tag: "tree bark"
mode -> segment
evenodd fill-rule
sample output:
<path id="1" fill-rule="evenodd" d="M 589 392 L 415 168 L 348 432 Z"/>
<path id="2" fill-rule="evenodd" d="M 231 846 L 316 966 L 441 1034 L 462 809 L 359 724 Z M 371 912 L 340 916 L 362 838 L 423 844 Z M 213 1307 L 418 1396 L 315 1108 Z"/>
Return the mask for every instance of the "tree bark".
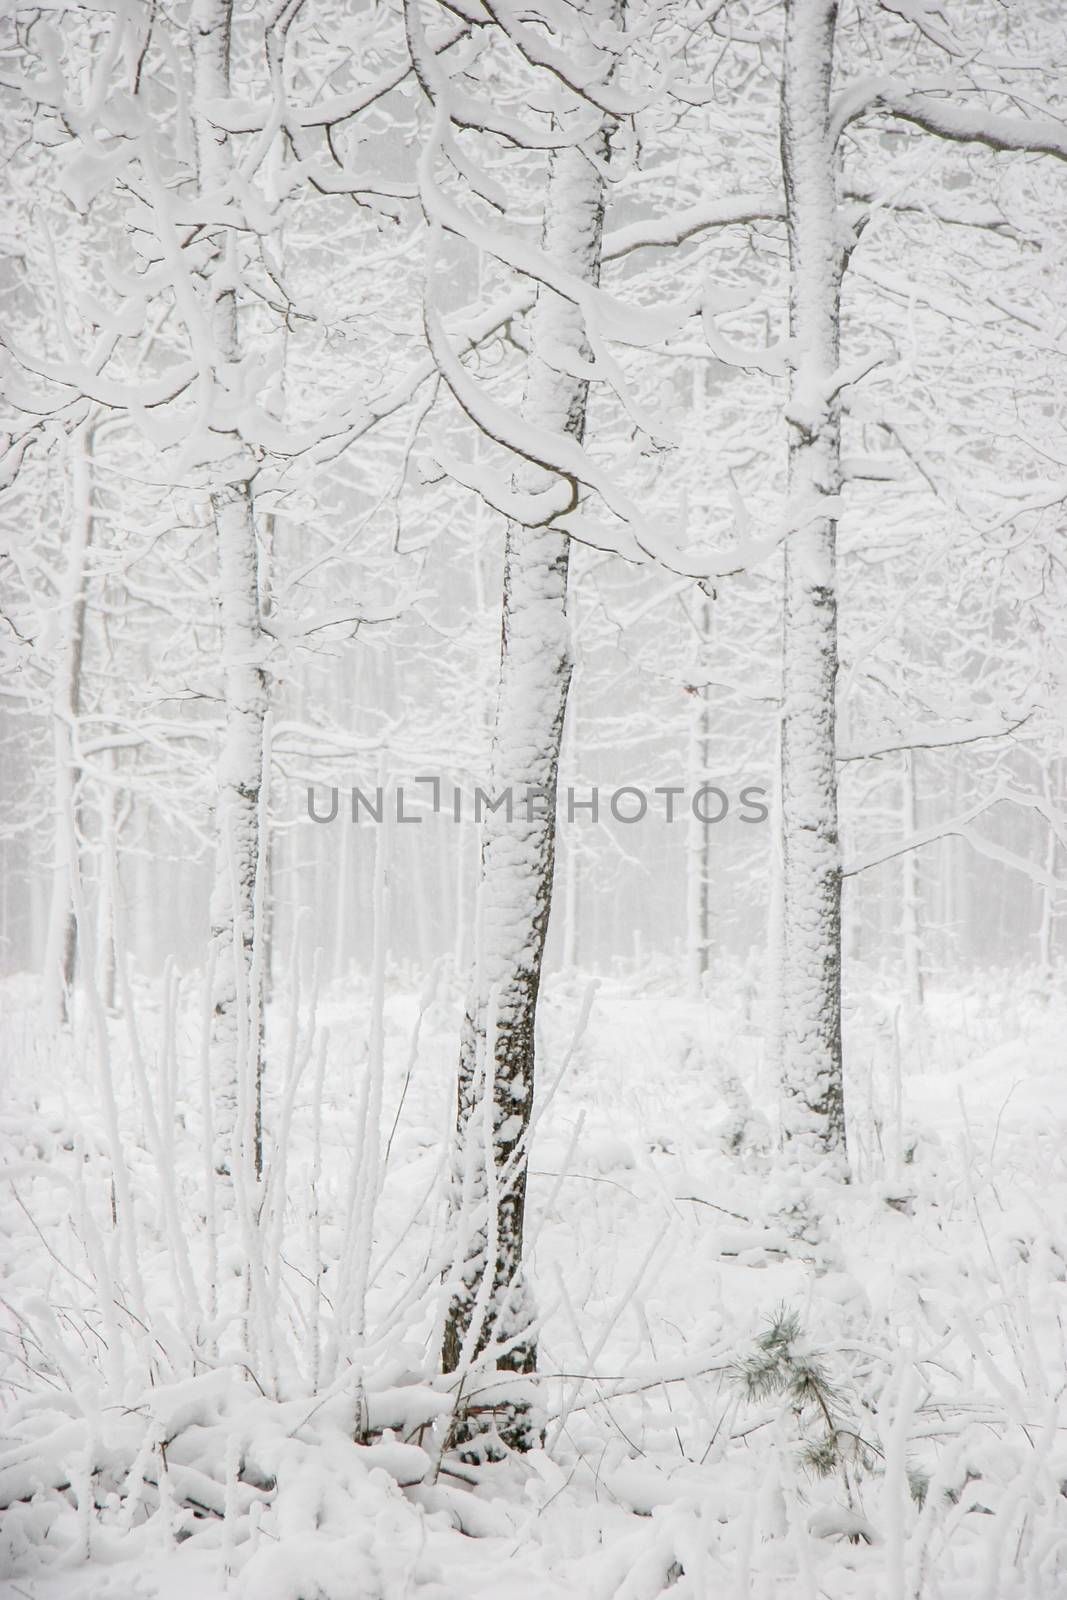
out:
<path id="1" fill-rule="evenodd" d="M 1044 980 L 1050 981 L 1053 973 L 1053 957 L 1055 942 L 1055 895 L 1046 886 L 1042 891 L 1038 937 L 1040 974 Z M 1058 795 L 1063 793 L 1062 774 L 1062 761 L 1055 757 L 1043 773 L 1043 792 L 1046 800 L 1053 804 Z M 1055 876 L 1058 856 L 1058 842 L 1055 832 L 1048 826 L 1045 856 L 1045 870 L 1051 876 Z"/>
<path id="2" fill-rule="evenodd" d="M 836 12 L 836 0 L 787 0 L 782 101 L 782 151 L 790 260 L 790 329 L 794 352 L 788 417 L 790 531 L 785 548 L 781 797 L 784 917 L 782 1131 L 788 1149 L 804 1168 L 827 1162 L 842 1176 L 847 1175 L 841 1042 L 840 869 L 835 761 L 835 694 L 837 659 L 836 540 L 835 501 L 841 485 L 839 408 L 833 391 L 838 364 L 840 290 L 845 260 L 836 196 L 834 145 L 828 128 Z"/>
<path id="3" fill-rule="evenodd" d="M 687 824 L 686 863 L 687 899 L 687 988 L 693 997 L 703 997 L 710 966 L 710 827 L 691 809 Z M 690 793 L 695 794 L 708 781 L 711 756 L 711 714 L 710 691 L 702 681 L 690 686 L 690 714 L 688 776 Z M 711 605 L 706 594 L 698 591 L 696 607 L 696 625 L 700 641 L 696 677 L 702 680 L 707 668 L 705 652 L 711 629 Z"/>
<path id="4" fill-rule="evenodd" d="M 567 611 L 568 539 L 557 531 L 509 523 L 506 534 L 499 687 L 492 737 L 492 794 L 513 796 L 512 820 L 500 809 L 485 816 L 478 901 L 475 970 L 468 996 L 459 1060 L 455 1154 L 449 1206 L 458 1241 L 459 1277 L 447 1314 L 442 1355 L 446 1373 L 467 1365 L 492 1345 L 497 1368 L 522 1374 L 534 1371 L 537 1354 L 533 1306 L 522 1261 L 528 1135 L 534 1095 L 536 1006 L 552 890 L 558 761 L 571 671 Z M 523 405 L 527 419 L 580 440 L 584 434 L 588 382 L 560 369 L 570 355 L 589 361 L 581 315 L 574 305 L 542 287 L 532 316 L 532 358 Z M 604 206 L 603 178 L 584 152 L 565 148 L 550 156 L 542 238 L 545 251 L 570 272 L 594 283 L 598 280 Z M 497 1433 L 510 1446 L 525 1449 L 538 1441 L 526 1407 L 515 1403 L 496 1414 Z M 521 475 L 523 488 L 543 488 L 544 474 L 533 468 Z M 473 1413 L 463 1425 L 460 1438 L 486 1431 Z M 608 126 L 598 136 L 600 160 L 608 159 Z"/>
<path id="5" fill-rule="evenodd" d="M 249 450 L 235 435 L 233 455 L 212 472 L 211 508 L 216 532 L 224 706 L 224 729 L 216 792 L 216 859 L 210 914 L 214 974 L 212 1048 L 216 1125 L 216 1166 L 230 1169 L 235 1143 L 248 1134 L 257 1176 L 262 1166 L 261 1109 L 262 1040 L 260 1011 L 253 970 L 255 883 L 260 850 L 259 817 L 264 725 L 268 701 L 258 583 L 258 553 L 251 479 L 255 463 Z M 197 107 L 229 97 L 232 0 L 196 0 L 191 18 Z M 218 235 L 211 314 L 216 384 L 223 390 L 240 357 L 232 236 Z M 201 185 L 210 192 L 226 189 L 235 170 L 230 139 L 201 114 L 197 126 Z M 248 1130 L 238 1128 L 238 1109 L 243 1099 L 248 1108 Z M 243 1075 L 247 1073 L 245 1097 L 239 1092 Z"/>
<path id="6" fill-rule="evenodd" d="M 70 438 L 70 525 L 65 569 L 61 585 L 59 615 L 60 636 L 53 701 L 53 741 L 55 822 L 52 891 L 44 965 L 46 1014 L 55 1026 L 67 1021 L 77 962 L 77 923 L 74 910 L 72 877 L 76 864 L 70 856 L 77 847 L 77 831 L 72 832 L 65 820 L 70 814 L 77 818 L 81 771 L 75 764 L 74 731 L 81 709 L 86 606 L 86 566 L 93 530 L 91 454 L 91 426 L 85 423 Z"/>
<path id="7" fill-rule="evenodd" d="M 687 916 L 686 960 L 688 992 L 694 997 L 704 997 L 710 962 L 710 827 L 691 809 L 687 824 L 686 858 Z M 706 683 L 708 646 L 711 638 L 712 608 L 706 588 L 698 588 L 694 596 L 693 620 L 698 642 L 695 659 L 694 683 L 688 687 L 690 699 L 688 770 L 689 792 L 694 795 L 708 780 L 711 755 L 711 693 Z M 708 436 L 707 374 L 699 364 L 693 374 L 692 402 L 695 424 L 701 436 Z M 698 526 L 708 524 L 708 503 L 705 480 L 701 474 L 693 487 L 693 510 Z"/>
<path id="8" fill-rule="evenodd" d="M 905 994 L 908 1005 L 917 1013 L 921 1012 L 924 1000 L 924 981 L 922 939 L 920 856 L 918 849 L 905 851 L 902 861 L 902 924 Z M 902 776 L 902 832 L 905 838 L 913 836 L 918 828 L 917 752 L 911 751 L 905 755 Z"/>

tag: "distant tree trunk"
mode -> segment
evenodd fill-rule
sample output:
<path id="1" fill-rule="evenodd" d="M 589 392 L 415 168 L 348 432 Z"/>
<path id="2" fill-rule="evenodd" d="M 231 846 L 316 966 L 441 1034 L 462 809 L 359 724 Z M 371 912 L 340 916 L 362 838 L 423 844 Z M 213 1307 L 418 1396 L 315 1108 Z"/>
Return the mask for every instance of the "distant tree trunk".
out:
<path id="1" fill-rule="evenodd" d="M 468 855 L 467 838 L 468 828 L 463 822 L 456 824 L 456 845 L 455 849 L 456 869 L 456 889 L 452 938 L 452 964 L 454 973 L 458 975 L 463 968 L 466 946 L 467 861 Z"/>
<path id="2" fill-rule="evenodd" d="M 782 150 L 790 259 L 790 330 L 795 352 L 789 402 L 789 533 L 785 546 L 784 662 L 781 773 L 783 872 L 783 1135 L 792 1156 L 806 1167 L 828 1161 L 841 1176 L 846 1174 L 841 1032 L 840 866 L 835 763 L 835 690 L 837 663 L 836 520 L 831 501 L 840 491 L 840 421 L 832 386 L 838 365 L 840 289 L 845 260 L 836 199 L 834 144 L 828 127 L 836 14 L 835 0 L 787 0 L 782 98 Z"/>
<path id="3" fill-rule="evenodd" d="M 572 826 L 567 836 L 563 862 L 563 920 L 561 950 L 561 965 L 565 972 L 572 972 L 577 968 L 579 955 L 579 868 L 581 857 L 581 847 L 577 830 Z M 573 785 L 575 769 L 574 753 L 577 745 L 576 732 L 578 717 L 573 681 L 569 694 L 569 713 L 564 751 L 564 769 L 569 775 L 569 780 Z"/>
<path id="4" fill-rule="evenodd" d="M 691 807 L 687 825 L 686 871 L 687 881 L 687 958 L 688 988 L 691 996 L 703 996 L 710 963 L 710 861 L 710 828 Z M 708 688 L 702 681 L 706 665 L 703 647 L 710 633 L 711 606 L 706 594 L 700 592 L 697 599 L 696 624 L 701 644 L 698 658 L 697 683 L 690 686 L 690 709 L 688 790 L 692 796 L 707 782 L 711 758 L 711 708 Z"/>
<path id="5" fill-rule="evenodd" d="M 77 849 L 77 834 L 71 832 L 67 819 L 77 815 L 81 774 L 74 761 L 74 730 L 81 710 L 86 604 L 86 564 L 92 538 L 91 428 L 85 423 L 70 438 L 70 521 L 65 570 L 60 584 L 59 639 L 53 700 L 53 738 L 55 822 L 52 891 L 44 965 L 46 1014 L 55 1026 L 67 1020 L 77 961 L 77 923 L 74 910 L 72 876 L 76 864 L 71 853 Z"/>
<path id="6" fill-rule="evenodd" d="M 710 827 L 690 808 L 686 843 L 687 987 L 691 996 L 703 996 L 710 963 Z M 688 786 L 690 795 L 695 794 L 708 779 L 711 756 L 711 708 L 709 688 L 704 681 L 707 675 L 707 646 L 711 633 L 712 605 L 705 587 L 698 587 L 694 596 L 693 621 L 697 637 L 695 682 L 689 686 L 690 700 Z M 697 362 L 693 375 L 692 402 L 694 422 L 699 434 L 705 434 L 709 426 L 706 370 Z M 697 526 L 707 526 L 709 511 L 705 480 L 699 475 L 693 489 L 692 508 Z"/>
<path id="7" fill-rule="evenodd" d="M 924 999 L 924 981 L 922 951 L 920 866 L 919 851 L 912 849 L 906 851 L 902 859 L 902 933 L 904 964 L 905 998 L 914 1009 L 921 1010 Z M 906 839 L 917 831 L 916 754 L 910 751 L 906 756 L 902 777 L 902 831 Z"/>
<path id="8" fill-rule="evenodd" d="M 1038 933 L 1039 945 L 1039 968 L 1043 978 L 1050 979 L 1052 975 L 1053 955 L 1055 939 L 1055 895 L 1046 886 L 1042 891 L 1040 920 Z M 1055 804 L 1055 798 L 1063 792 L 1063 762 L 1054 759 L 1044 774 L 1043 789 L 1045 800 Z M 1048 874 L 1055 876 L 1058 856 L 1058 843 L 1056 833 L 1048 826 L 1045 859 L 1045 869 Z"/>
<path id="9" fill-rule="evenodd" d="M 96 983 L 102 1004 L 108 1012 L 115 1009 L 116 983 L 114 890 L 118 880 L 118 842 L 120 831 L 120 801 L 116 786 L 118 769 L 115 751 L 105 752 L 103 760 L 110 777 L 101 787 L 99 827 L 100 831 L 100 860 L 99 889 L 96 911 L 96 948 L 97 964 Z"/>
<path id="10" fill-rule="evenodd" d="M 252 1137 L 255 1171 L 262 1169 L 261 1090 L 262 1059 L 261 1008 L 253 990 L 254 898 L 259 851 L 259 809 L 267 696 L 258 586 L 258 558 L 251 478 L 254 462 L 248 449 L 235 436 L 233 456 L 211 469 L 214 483 L 210 498 L 216 533 L 225 727 L 218 767 L 216 803 L 216 862 L 210 912 L 214 965 L 212 1056 L 217 1141 L 216 1165 L 228 1171 L 237 1135 Z M 230 92 L 230 49 L 232 0 L 194 0 L 192 28 L 197 106 L 226 99 Z M 212 276 L 218 276 L 211 317 L 217 384 L 224 390 L 239 358 L 233 235 L 219 234 Z M 210 192 L 225 190 L 235 171 L 229 137 L 201 116 L 197 128 L 201 184 Z M 238 1130 L 239 1082 L 246 1071 L 250 1129 Z"/>
<path id="11" fill-rule="evenodd" d="M 492 792 L 514 796 L 513 821 L 501 811 L 488 813 L 484 822 L 474 975 L 468 995 L 458 1069 L 457 1133 L 449 1206 L 462 1255 L 460 1280 L 448 1310 L 441 1360 L 447 1373 L 493 1344 L 497 1368 L 528 1374 L 537 1365 L 533 1307 L 523 1272 L 522 1246 L 527 1164 L 526 1140 L 533 1104 L 535 1069 L 535 1014 L 552 889 L 558 761 L 571 669 L 567 615 L 568 540 L 554 530 L 509 524 L 506 536 L 499 687 L 492 738 Z M 523 410 L 529 420 L 580 439 L 584 432 L 588 383 L 561 368 L 565 352 L 588 362 L 581 314 L 572 303 L 541 287 L 532 319 L 532 353 Z M 598 281 L 604 205 L 603 179 L 586 152 L 565 148 L 550 156 L 543 229 L 543 247 L 562 267 L 590 282 Z M 514 1405 L 496 1417 L 499 1436 L 515 1448 L 527 1448 L 538 1441 L 524 1405 Z M 522 475 L 524 488 L 542 488 L 544 475 L 534 468 Z M 608 159 L 607 126 L 599 134 L 599 159 Z M 467 1436 L 482 1430 L 473 1416 L 466 1424 Z"/>
<path id="12" fill-rule="evenodd" d="M 336 884 L 333 976 L 339 980 L 345 977 L 349 965 L 349 931 L 350 907 L 353 896 L 353 880 L 356 866 L 355 855 L 354 826 L 351 821 L 351 806 L 341 808 L 341 834 L 338 855 L 327 858 L 337 868 Z"/>
<path id="13" fill-rule="evenodd" d="M 568 838 L 564 861 L 564 917 L 561 962 L 564 971 L 572 972 L 577 968 L 579 951 L 578 936 L 578 869 L 580 857 L 580 848 L 572 831 Z"/>
<path id="14" fill-rule="evenodd" d="M 768 910 L 764 959 L 765 967 L 762 989 L 763 1012 L 766 1017 L 762 1061 L 762 1083 L 780 1098 L 782 1090 L 783 1032 L 784 1028 L 783 980 L 784 966 L 783 937 L 784 907 L 781 816 L 780 745 L 780 722 L 775 754 L 778 774 L 773 797 L 771 816 L 773 829 L 768 876 Z"/>

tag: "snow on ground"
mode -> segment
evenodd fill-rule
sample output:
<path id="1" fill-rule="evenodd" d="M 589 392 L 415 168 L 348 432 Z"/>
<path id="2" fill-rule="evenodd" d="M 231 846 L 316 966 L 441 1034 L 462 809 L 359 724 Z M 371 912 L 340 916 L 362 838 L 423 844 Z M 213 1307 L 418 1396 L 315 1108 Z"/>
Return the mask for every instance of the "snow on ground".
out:
<path id="1" fill-rule="evenodd" d="M 360 1145 L 360 1089 L 367 1062 L 368 999 L 360 983 L 330 991 L 291 1043 L 285 1003 L 271 1017 L 270 1125 L 290 1123 L 286 1168 L 261 1227 L 266 1296 L 248 1311 L 250 1236 L 233 1217 L 219 1256 L 220 1297 L 212 1322 L 204 1210 L 198 997 L 191 991 L 167 1027 L 146 993 L 138 1029 L 159 1141 L 135 1083 L 125 1025 L 110 1020 L 114 1074 L 143 1290 L 137 1291 L 120 1186 L 112 1185 L 105 1100 L 87 1025 L 61 1054 L 35 1030 L 31 987 L 5 986 L 2 1145 L 4 1257 L 0 1301 L 6 1422 L 0 1456 L 0 1594 L 46 1600 L 216 1600 L 400 1600 L 626 1600 L 789 1597 L 1039 1600 L 1067 1593 L 1067 1343 L 1067 1005 L 1005 981 L 931 997 L 921 1025 L 872 986 L 848 1010 L 853 1185 L 804 1195 L 773 1160 L 773 1091 L 761 1059 L 759 996 L 738 978 L 711 1005 L 681 999 L 655 977 L 602 980 L 583 1035 L 574 1034 L 590 981 L 574 974 L 551 982 L 545 995 L 540 1118 L 533 1147 L 527 1247 L 540 1307 L 544 1451 L 476 1469 L 441 1455 L 449 1386 L 435 1375 L 441 1177 L 460 1009 L 446 981 L 430 999 L 398 985 L 386 1004 L 385 1177 L 376 1211 L 364 1337 L 356 1339 L 345 1216 Z M 791 1221 L 799 1200 L 819 1223 Z"/>

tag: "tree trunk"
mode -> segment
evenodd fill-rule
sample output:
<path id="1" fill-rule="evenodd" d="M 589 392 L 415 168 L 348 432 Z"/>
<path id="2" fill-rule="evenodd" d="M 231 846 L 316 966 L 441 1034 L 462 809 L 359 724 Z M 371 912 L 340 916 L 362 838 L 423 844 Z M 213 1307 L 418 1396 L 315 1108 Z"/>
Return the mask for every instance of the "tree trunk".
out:
<path id="1" fill-rule="evenodd" d="M 686 872 L 687 886 L 687 968 L 689 993 L 695 997 L 703 997 L 710 964 L 710 827 L 691 808 L 687 823 Z M 696 794 L 708 780 L 711 755 L 711 710 L 709 689 L 702 681 L 707 669 L 705 647 L 710 634 L 711 606 L 706 593 L 697 592 L 696 623 L 700 644 L 697 660 L 696 683 L 690 686 L 690 712 L 688 778 L 690 795 Z"/>
<path id="2" fill-rule="evenodd" d="M 703 997 L 710 964 L 710 828 L 691 808 L 687 823 L 686 860 L 687 961 L 687 987 L 691 996 Z M 694 683 L 688 687 L 690 698 L 688 780 L 690 794 L 694 794 L 708 781 L 711 756 L 711 713 L 710 692 L 706 683 L 708 646 L 711 633 L 712 607 L 706 588 L 700 587 L 695 592 L 693 620 L 698 642 L 695 658 Z M 707 436 L 709 426 L 706 370 L 698 363 L 693 374 L 692 400 L 694 423 L 700 436 Z M 697 526 L 707 526 L 709 510 L 705 479 L 702 472 L 693 486 L 692 509 Z"/>
<path id="3" fill-rule="evenodd" d="M 78 815 L 78 796 L 81 774 L 74 761 L 74 730 L 81 708 L 81 686 L 86 614 L 86 564 L 92 538 L 91 432 L 87 423 L 70 436 L 70 525 L 66 565 L 60 590 L 59 625 L 60 633 L 53 700 L 53 737 L 55 822 L 52 891 L 44 965 L 45 1012 L 54 1026 L 66 1022 L 77 962 L 77 924 L 74 911 L 72 877 L 75 866 L 70 853 L 77 848 L 77 832 L 68 827 L 65 818 Z"/>
<path id="4" fill-rule="evenodd" d="M 762 986 L 763 1009 L 766 1020 L 761 1065 L 761 1085 L 781 1098 L 784 1023 L 783 981 L 784 967 L 784 902 L 782 848 L 780 757 L 780 721 L 775 756 L 778 773 L 771 814 L 773 831 L 768 874 L 768 909 L 764 960 L 765 968 Z"/>
<path id="5" fill-rule="evenodd" d="M 216 1124 L 216 1165 L 229 1171 L 235 1146 L 250 1138 L 256 1174 L 261 1171 L 261 1013 L 253 971 L 255 882 L 260 849 L 259 810 L 267 694 L 258 584 L 258 557 L 251 480 L 255 460 L 236 436 L 232 458 L 212 469 L 211 507 L 216 531 L 225 730 L 219 759 L 216 801 L 216 862 L 210 913 L 214 973 L 212 1055 Z M 191 18 L 197 106 L 229 97 L 232 0 L 196 0 Z M 211 308 L 216 385 L 224 390 L 239 359 L 233 237 L 219 234 L 213 273 L 219 280 Z M 200 116 L 197 129 L 201 185 L 210 192 L 226 189 L 235 168 L 229 137 Z M 238 1129 L 238 1106 L 247 1106 L 246 1129 Z"/>
<path id="6" fill-rule="evenodd" d="M 920 859 L 918 850 L 908 849 L 902 859 L 902 924 L 905 994 L 908 1005 L 917 1013 L 921 1011 L 924 999 L 924 980 L 922 952 Z M 917 830 L 917 793 L 916 754 L 913 750 L 905 756 L 902 777 L 902 833 L 909 839 Z"/>
<path id="7" fill-rule="evenodd" d="M 267 692 L 261 657 L 255 565 L 255 533 L 248 482 L 228 486 L 212 494 L 218 545 L 225 718 L 216 801 L 217 854 L 210 912 L 214 962 L 212 1053 L 216 1095 L 217 1165 L 228 1168 L 238 1129 L 238 1105 L 248 1106 L 255 1172 L 262 1170 L 261 1121 L 262 1022 L 253 980 L 255 885 L 260 852 L 259 813 Z M 247 1072 L 244 1096 L 240 1091 L 240 1079 Z"/>
<path id="8" fill-rule="evenodd" d="M 579 871 L 581 860 L 581 844 L 577 827 L 571 827 L 566 840 L 563 862 L 563 915 L 561 949 L 561 965 L 564 972 L 571 973 L 577 969 L 579 952 Z M 565 751 L 564 768 L 570 783 L 574 783 L 577 767 L 575 752 L 577 748 L 579 714 L 572 680 L 568 698 L 569 706 Z"/>
<path id="9" fill-rule="evenodd" d="M 492 793 L 513 796 L 513 819 L 502 809 L 485 817 L 478 901 L 475 970 L 468 997 L 458 1070 L 457 1133 L 449 1206 L 458 1240 L 459 1277 L 448 1311 L 441 1357 L 446 1372 L 468 1365 L 492 1344 L 497 1368 L 526 1374 L 536 1367 L 534 1312 L 521 1261 L 529 1130 L 535 1079 L 535 1014 L 552 888 L 558 760 L 571 670 L 567 616 L 568 539 L 559 532 L 509 523 L 506 535 L 500 673 L 492 743 Z M 588 361 L 581 313 L 569 302 L 542 287 L 532 318 L 532 354 L 523 410 L 529 420 L 581 440 L 585 423 L 588 382 L 547 364 L 568 354 Z M 571 148 L 550 156 L 543 229 L 543 247 L 560 265 L 589 282 L 598 280 L 604 204 L 603 178 L 585 153 Z M 526 1409 L 520 1402 L 497 1412 L 497 1429 L 504 1442 L 523 1449 L 538 1441 Z M 534 468 L 522 474 L 523 488 L 543 488 L 544 474 Z M 473 1415 L 464 1424 L 465 1438 L 485 1430 Z M 598 138 L 601 161 L 609 155 L 606 124 Z"/>
<path id="10" fill-rule="evenodd" d="M 792 1156 L 807 1168 L 827 1161 L 840 1176 L 846 1175 L 840 996 L 840 871 L 835 762 L 835 694 L 837 651 L 834 500 L 840 489 L 840 422 L 833 386 L 838 364 L 840 286 L 845 262 L 836 201 L 834 150 L 828 127 L 836 10 L 835 0 L 787 0 L 782 101 L 782 148 L 790 258 L 790 329 L 794 352 L 788 417 L 790 530 L 785 547 L 785 582 L 781 782 L 784 919 L 782 1133 Z"/>
<path id="11" fill-rule="evenodd" d="M 1039 955 L 1039 970 L 1043 979 L 1050 982 L 1052 975 L 1055 938 L 1055 895 L 1046 886 L 1041 893 L 1041 907 L 1038 933 Z M 1055 803 L 1055 798 L 1064 791 L 1060 780 L 1062 773 L 1062 763 L 1055 758 L 1045 770 L 1043 777 L 1043 795 L 1050 804 Z M 1047 826 L 1047 837 L 1045 859 L 1045 871 L 1055 877 L 1058 857 L 1057 838 L 1052 828 Z"/>

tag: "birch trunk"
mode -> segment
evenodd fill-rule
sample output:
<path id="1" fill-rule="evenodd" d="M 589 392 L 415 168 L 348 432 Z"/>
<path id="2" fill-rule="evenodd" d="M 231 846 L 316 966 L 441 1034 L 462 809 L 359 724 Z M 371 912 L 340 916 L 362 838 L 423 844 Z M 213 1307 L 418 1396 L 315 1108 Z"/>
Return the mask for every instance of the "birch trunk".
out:
<path id="1" fill-rule="evenodd" d="M 572 828 L 567 838 L 563 861 L 563 918 L 561 948 L 561 966 L 566 973 L 573 973 L 578 966 L 579 872 L 581 849 L 577 830 Z M 568 696 L 569 710 L 564 758 L 564 769 L 573 785 L 577 769 L 576 753 L 578 742 L 577 732 L 578 710 L 572 681 Z M 572 637 L 574 619 L 572 615 Z"/>
<path id="2" fill-rule="evenodd" d="M 104 785 L 101 801 L 100 883 L 96 916 L 97 973 L 96 984 L 102 1005 L 107 1013 L 114 1013 L 116 996 L 116 965 L 114 923 L 114 887 L 118 880 L 119 800 L 114 786 L 117 769 L 115 752 L 105 756 L 105 764 L 111 777 Z"/>
<path id="3" fill-rule="evenodd" d="M 792 1156 L 807 1168 L 827 1161 L 839 1175 L 846 1175 L 840 996 L 840 870 L 835 763 L 835 693 L 837 650 L 834 500 L 840 489 L 840 423 L 833 387 L 838 363 L 840 289 L 845 261 L 836 201 L 834 146 L 828 127 L 836 11 L 836 0 L 787 0 L 782 101 L 782 151 L 790 259 L 790 329 L 795 351 L 788 408 L 790 532 L 785 549 L 784 665 L 781 776 L 783 883 L 783 949 L 782 1132 Z"/>
<path id="4" fill-rule="evenodd" d="M 710 964 L 710 827 L 691 809 L 687 825 L 686 871 L 687 883 L 687 965 L 689 994 L 703 998 Z M 708 780 L 711 755 L 711 710 L 709 689 L 702 682 L 691 686 L 688 775 L 690 793 L 695 795 Z M 705 646 L 710 633 L 711 607 L 706 595 L 700 592 L 696 609 L 696 623 L 701 645 L 696 676 L 701 679 L 706 671 Z"/>
<path id="5" fill-rule="evenodd" d="M 514 796 L 513 820 L 501 809 L 484 817 L 474 974 L 468 996 L 458 1069 L 457 1131 L 449 1207 L 459 1243 L 459 1276 L 448 1310 L 441 1356 L 446 1373 L 466 1366 L 492 1345 L 497 1368 L 527 1374 L 536 1366 L 534 1310 L 522 1263 L 528 1133 L 534 1097 L 536 1006 L 552 890 L 558 760 L 571 671 L 567 610 L 568 539 L 559 532 L 509 523 L 506 533 L 500 671 L 492 741 L 492 793 Z M 533 314 L 531 360 L 523 412 L 532 423 L 583 438 L 588 382 L 560 369 L 572 357 L 589 360 L 581 315 L 572 304 L 542 287 Z M 542 235 L 544 249 L 560 266 L 592 283 L 598 280 L 604 205 L 603 178 L 584 153 L 571 148 L 551 155 Z M 520 1402 L 497 1413 L 497 1432 L 511 1446 L 524 1449 L 538 1442 L 527 1411 Z M 523 475 L 523 487 L 541 488 L 544 475 L 534 468 Z M 599 158 L 608 159 L 607 125 L 599 134 Z M 466 1419 L 465 1438 L 483 1430 L 475 1418 Z"/>
<path id="6" fill-rule="evenodd" d="M 78 795 L 81 775 L 74 758 L 74 730 L 81 708 L 81 687 L 86 605 L 86 564 L 92 537 L 91 433 L 87 424 L 72 434 L 70 446 L 70 524 L 66 566 L 62 581 L 59 611 L 59 637 L 53 705 L 53 740 L 55 821 L 52 890 L 44 964 L 46 1016 L 57 1026 L 67 1021 L 77 959 L 77 933 L 72 880 L 76 864 L 71 854 L 77 847 L 77 831 L 67 827 L 65 818 L 78 815 Z"/>
<path id="7" fill-rule="evenodd" d="M 708 826 L 691 809 L 687 826 L 686 856 L 687 918 L 687 989 L 694 998 L 704 996 L 710 963 L 710 835 Z M 704 587 L 696 590 L 693 621 L 698 640 L 694 684 L 689 687 L 690 703 L 688 770 L 689 793 L 695 794 L 708 780 L 711 755 L 711 714 L 710 691 L 704 680 L 707 674 L 707 649 L 711 632 L 711 603 Z M 709 433 L 707 374 L 698 364 L 693 375 L 692 402 L 694 421 L 701 437 Z M 707 526 L 709 509 L 705 480 L 699 476 L 693 490 L 693 513 L 698 526 Z"/>
<path id="8" fill-rule="evenodd" d="M 922 958 L 920 861 L 919 851 L 912 849 L 906 851 L 902 859 L 902 924 L 905 990 L 906 1000 L 916 1013 L 921 1011 L 924 999 L 924 978 Z M 906 755 L 902 779 L 902 834 L 909 839 L 917 830 L 917 796 L 916 753 L 912 751 Z"/>
<path id="9" fill-rule="evenodd" d="M 1042 892 L 1038 937 L 1039 947 L 1039 968 L 1042 978 L 1049 982 L 1052 976 L 1055 923 L 1055 896 L 1049 888 L 1045 887 Z M 1043 775 L 1043 797 L 1051 804 L 1055 804 L 1055 797 L 1063 792 L 1064 786 L 1060 780 L 1062 763 L 1054 759 Z M 1056 836 L 1050 826 L 1047 831 L 1047 839 L 1045 857 L 1045 870 L 1051 877 L 1056 874 L 1058 852 Z"/>
<path id="10" fill-rule="evenodd" d="M 253 980 L 254 896 L 260 846 L 259 809 L 267 696 L 258 584 L 258 554 L 251 480 L 254 464 L 250 451 L 235 436 L 233 457 L 216 469 L 210 499 L 216 534 L 225 727 L 218 767 L 216 803 L 216 860 L 210 915 L 214 963 L 212 1070 L 215 1100 L 216 1166 L 229 1171 L 238 1134 L 238 1104 L 249 1105 L 255 1171 L 261 1171 L 261 1093 L 262 1047 L 260 1009 Z M 232 0 L 196 0 L 191 18 L 197 106 L 229 96 Z M 219 277 L 211 309 L 217 384 L 224 389 L 240 357 L 232 237 L 219 236 L 213 276 Z M 201 185 L 209 192 L 224 190 L 233 178 L 234 164 L 229 137 L 200 116 L 197 128 Z M 239 1094 L 239 1079 L 247 1072 L 246 1095 Z"/>
<path id="11" fill-rule="evenodd" d="M 763 1007 L 766 1018 L 762 1064 L 762 1086 L 780 1097 L 782 1089 L 783 1034 L 784 1030 L 783 976 L 784 972 L 784 902 L 782 857 L 781 750 L 781 729 L 780 722 L 775 755 L 779 773 L 773 797 L 772 816 L 773 834 L 769 867 L 768 904 L 763 991 Z"/>

